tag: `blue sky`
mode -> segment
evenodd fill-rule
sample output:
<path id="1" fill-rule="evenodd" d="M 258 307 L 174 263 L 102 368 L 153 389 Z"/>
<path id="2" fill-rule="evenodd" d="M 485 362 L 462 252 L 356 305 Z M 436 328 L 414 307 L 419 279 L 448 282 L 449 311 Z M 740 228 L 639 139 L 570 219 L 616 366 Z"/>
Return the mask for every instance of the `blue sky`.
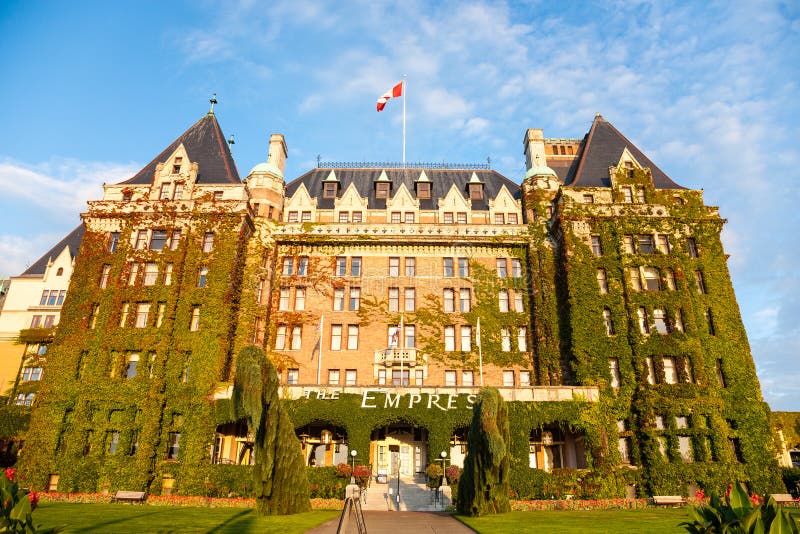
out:
<path id="1" fill-rule="evenodd" d="M 543 127 L 546 137 L 582 137 L 599 111 L 680 185 L 705 190 L 705 200 L 729 220 L 723 235 L 731 272 L 766 399 L 774 409 L 800 410 L 800 217 L 798 213 L 800 114 L 800 5 L 796 2 L 413 2 L 277 1 L 127 2 L 5 1 L 0 16 L 0 101 L 4 107 L 0 131 L 0 275 L 16 275 L 76 225 L 87 200 L 101 197 L 101 185 L 129 177 L 207 111 L 209 94 L 218 93 L 217 116 L 226 135 L 235 134 L 234 154 L 241 176 L 265 158 L 269 134 L 284 133 L 289 147 L 288 179 L 312 167 L 318 154 L 325 160 L 399 160 L 401 153 L 401 101 L 391 101 L 383 113 L 375 113 L 375 99 L 408 74 L 408 161 L 493 162 L 493 167 L 517 182 L 525 174 L 521 140 L 527 127 Z"/>

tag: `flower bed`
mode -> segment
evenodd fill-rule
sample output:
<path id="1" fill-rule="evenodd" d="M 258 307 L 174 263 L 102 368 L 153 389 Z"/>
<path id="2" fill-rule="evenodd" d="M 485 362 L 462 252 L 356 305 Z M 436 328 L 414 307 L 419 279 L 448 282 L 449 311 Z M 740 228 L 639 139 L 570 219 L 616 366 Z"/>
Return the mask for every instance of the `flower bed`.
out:
<path id="1" fill-rule="evenodd" d="M 223 498 L 196 496 L 168 495 L 169 496 L 149 495 L 145 504 L 152 506 L 206 507 L 217 508 L 255 508 L 255 498 Z M 39 494 L 41 503 L 80 503 L 103 504 L 111 503 L 113 495 L 96 493 L 66 493 L 44 492 Z M 313 510 L 338 510 L 342 508 L 344 502 L 339 499 L 317 498 L 311 498 L 311 505 Z"/>
<path id="2" fill-rule="evenodd" d="M 590 499 L 585 500 L 581 499 L 563 499 L 559 500 L 510 500 L 512 511 L 562 510 L 600 510 L 619 509 L 642 508 L 648 506 L 648 499 Z"/>

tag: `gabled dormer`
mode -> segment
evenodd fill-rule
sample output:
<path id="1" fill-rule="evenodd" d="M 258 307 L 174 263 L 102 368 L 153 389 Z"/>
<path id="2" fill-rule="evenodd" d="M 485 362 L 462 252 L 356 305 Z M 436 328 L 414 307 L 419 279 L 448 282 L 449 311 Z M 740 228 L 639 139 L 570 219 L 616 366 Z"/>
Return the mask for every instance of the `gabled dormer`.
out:
<path id="1" fill-rule="evenodd" d="M 373 185 L 375 193 L 376 199 L 388 199 L 391 195 L 392 183 L 383 169 L 377 179 L 373 180 Z"/>
<path id="2" fill-rule="evenodd" d="M 473 172 L 467 184 L 467 193 L 471 201 L 482 200 L 484 197 L 484 182 Z"/>
<path id="3" fill-rule="evenodd" d="M 428 177 L 424 170 L 423 170 L 418 178 L 414 182 L 415 190 L 415 194 L 417 199 L 424 200 L 431 199 L 432 195 L 432 182 Z"/>
<path id="4" fill-rule="evenodd" d="M 458 188 L 456 184 L 453 184 L 446 195 L 439 201 L 439 221 L 448 224 L 466 224 L 471 221 L 472 209 L 471 204 L 471 200 L 465 198 L 464 193 Z"/>
<path id="5" fill-rule="evenodd" d="M 514 198 L 504 183 L 493 199 L 489 199 L 488 203 L 489 209 L 489 220 L 496 224 L 517 224 L 521 223 L 521 214 L 522 212 L 520 200 Z"/>
<path id="6" fill-rule="evenodd" d="M 317 198 L 311 196 L 304 183 L 300 185 L 292 196 L 288 198 L 284 207 L 283 216 L 284 222 L 316 222 Z"/>
<path id="7" fill-rule="evenodd" d="M 360 196 L 354 183 L 351 183 L 345 190 L 341 197 L 334 201 L 334 221 L 343 222 L 362 222 L 365 214 L 368 208 L 368 199 Z"/>
<path id="8" fill-rule="evenodd" d="M 157 164 L 154 174 L 149 196 L 149 200 L 179 200 L 191 198 L 194 185 L 197 179 L 198 169 L 198 163 L 190 161 L 189 154 L 182 142 L 164 161 Z"/>
<path id="9" fill-rule="evenodd" d="M 322 198 L 327 199 L 333 199 L 337 198 L 338 194 L 341 184 L 334 170 L 331 170 L 329 174 L 322 182 Z"/>

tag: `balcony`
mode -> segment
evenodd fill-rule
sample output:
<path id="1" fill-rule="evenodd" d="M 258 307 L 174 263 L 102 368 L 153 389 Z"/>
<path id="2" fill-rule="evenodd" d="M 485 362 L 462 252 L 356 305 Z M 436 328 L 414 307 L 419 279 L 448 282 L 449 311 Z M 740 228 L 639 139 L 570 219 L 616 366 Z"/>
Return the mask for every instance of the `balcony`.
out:
<path id="1" fill-rule="evenodd" d="M 428 357 L 420 353 L 414 348 L 400 349 L 392 348 L 375 351 L 374 358 L 374 363 L 385 367 L 400 366 L 413 367 L 417 365 L 425 365 Z"/>

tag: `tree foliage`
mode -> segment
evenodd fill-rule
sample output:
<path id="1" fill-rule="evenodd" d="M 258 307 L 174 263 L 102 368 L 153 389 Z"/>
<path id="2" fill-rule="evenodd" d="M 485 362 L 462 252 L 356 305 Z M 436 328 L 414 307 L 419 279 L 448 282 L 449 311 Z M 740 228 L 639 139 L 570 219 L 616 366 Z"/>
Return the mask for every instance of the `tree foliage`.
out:
<path id="1" fill-rule="evenodd" d="M 282 515 L 310 511 L 309 488 L 301 451 L 289 416 L 278 397 L 279 381 L 275 367 L 265 356 L 262 350 L 254 346 L 246 346 L 238 353 L 233 393 L 233 406 L 239 416 L 244 416 L 255 436 L 254 448 L 256 463 L 253 471 L 257 510 L 260 515 Z"/>

